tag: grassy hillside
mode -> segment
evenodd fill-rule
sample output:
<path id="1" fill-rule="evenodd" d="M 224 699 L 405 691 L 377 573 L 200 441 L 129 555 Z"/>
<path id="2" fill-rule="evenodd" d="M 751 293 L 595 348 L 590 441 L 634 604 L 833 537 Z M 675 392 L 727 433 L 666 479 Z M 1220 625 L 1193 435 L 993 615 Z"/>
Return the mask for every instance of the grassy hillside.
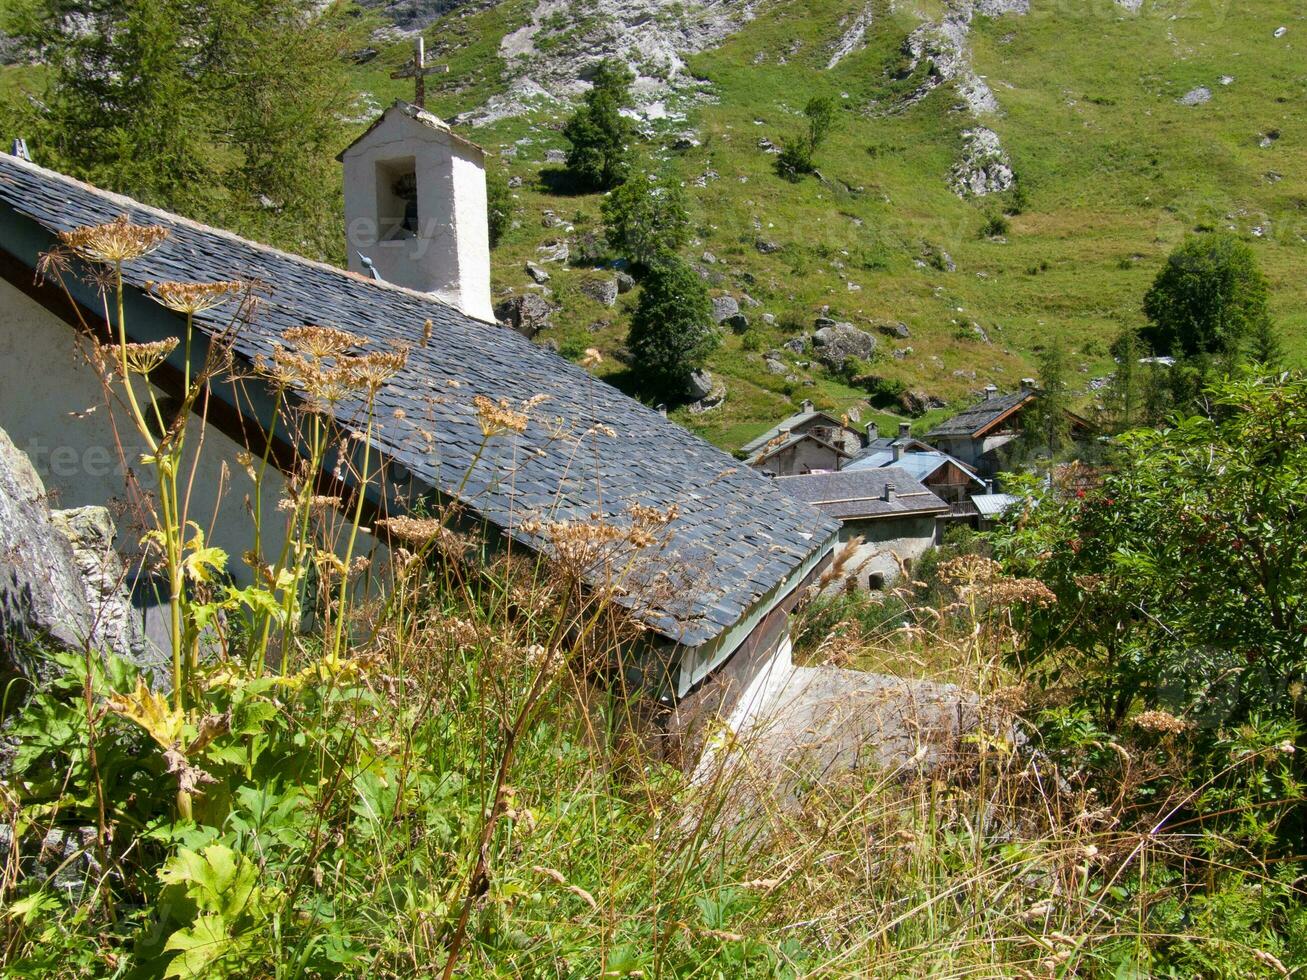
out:
<path id="1" fill-rule="evenodd" d="M 659 124 L 667 133 L 695 129 L 702 145 L 676 154 L 663 134 L 643 146 L 653 163 L 685 181 L 696 207 L 695 257 L 707 249 L 719 262 L 704 266 L 715 288 L 754 297 L 751 343 L 729 335 L 711 368 L 726 379 L 730 395 L 722 409 L 682 420 L 730 449 L 740 444 L 804 397 L 840 411 L 859 405 L 866 396 L 815 368 L 795 368 L 796 383 L 767 372 L 760 354 L 805 328 L 822 307 L 865 327 L 901 320 L 913 333 L 908 341 L 881 340 L 884 351 L 911 346 L 910 356 L 878 360 L 876 373 L 955 401 L 990 382 L 1009 384 L 1032 370 L 1032 355 L 1057 335 L 1085 380 L 1111 372 L 1105 344 L 1125 325 L 1141 324 L 1140 299 L 1167 252 L 1191 232 L 1228 227 L 1250 238 L 1272 283 L 1276 315 L 1293 361 L 1307 354 L 1306 284 L 1296 272 L 1307 253 L 1307 160 L 1300 121 L 1307 71 L 1298 50 L 1307 21 L 1289 2 L 1217 10 L 1201 4 L 1159 3 L 1135 15 L 1106 2 L 1079 10 L 1037 0 L 1028 15 L 973 20 L 975 70 L 989 79 L 1003 112 L 984 121 L 1002 136 L 1027 199 L 1004 239 L 981 238 L 980 227 L 1004 200 L 961 201 L 945 184 L 965 129 L 975 124 L 948 85 L 900 112 L 897 106 L 914 81 L 894 82 L 904 36 L 934 9 L 878 9 L 865 47 L 825 70 L 842 18 L 858 5 L 795 1 L 774 6 L 721 48 L 690 60 L 706 100 L 683 98 L 687 121 Z M 544 160 L 548 148 L 562 148 L 560 113 L 484 127 L 475 136 L 492 148 L 527 139 L 506 169 L 520 178 L 518 226 L 496 256 L 496 282 L 505 289 L 526 286 L 522 262 L 563 230 L 541 226 L 541 211 L 551 209 L 576 229 L 568 238 L 599 229 L 597 196 L 559 196 Z M 555 337 L 565 351 L 620 346 L 634 293 L 607 311 L 578 293 L 584 269 L 554 274 Z M 773 174 L 774 157 L 757 146 L 799 131 L 801 105 L 818 93 L 836 97 L 844 108 L 837 132 L 818 160 L 823 178 L 792 185 Z M 486 50 L 511 19 L 502 7 L 461 22 Z M 1181 106 L 1179 97 L 1200 84 L 1214 93 L 1205 105 Z M 957 271 L 943 271 L 924 259 L 929 251 L 948 251 Z M 437 100 L 444 112 L 467 106 L 466 93 Z M 759 236 L 784 246 L 769 256 L 754 249 Z M 775 327 L 761 323 L 763 311 L 777 316 Z M 992 343 L 979 341 L 972 323 L 983 328 Z"/>
<path id="2" fill-rule="evenodd" d="M 695 83 L 667 100 L 671 118 L 646 125 L 640 150 L 648 166 L 686 184 L 694 212 L 696 236 L 688 252 L 716 291 L 754 298 L 748 334 L 728 336 L 709 366 L 728 388 L 726 403 L 702 416 L 677 410 L 678 419 L 729 450 L 739 446 L 803 399 L 893 426 L 898 417 L 868 405 L 866 393 L 785 350 L 786 375 L 769 372 L 762 355 L 807 329 L 822 310 L 869 329 L 901 321 L 912 331 L 907 341 L 884 336 L 872 373 L 951 402 L 964 402 L 989 381 L 1005 386 L 1034 371 L 1034 355 L 1057 336 L 1084 384 L 1113 370 L 1106 345 L 1123 326 L 1142 324 L 1141 297 L 1168 252 L 1191 232 L 1231 228 L 1251 241 L 1272 285 L 1274 310 L 1292 363 L 1307 360 L 1307 283 L 1298 272 L 1307 253 L 1307 155 L 1301 106 L 1307 93 L 1307 17 L 1288 0 L 1222 6 L 1185 0 L 1156 0 L 1134 15 L 1111 2 L 1079 5 L 1033 0 L 1029 14 L 973 18 L 970 41 L 974 68 L 991 85 L 1002 111 L 982 121 L 1000 135 L 1022 187 L 1021 209 L 1002 238 L 982 237 L 986 218 L 1016 204 L 1012 194 L 964 202 L 946 186 L 966 129 L 977 125 L 950 84 L 907 106 L 922 71 L 902 80 L 904 38 L 925 19 L 942 16 L 940 2 L 876 0 L 866 43 L 828 71 L 829 52 L 862 0 L 775 0 L 722 47 L 688 59 Z M 517 177 L 515 226 L 494 256 L 496 291 L 504 295 L 530 287 L 523 265 L 544 241 L 602 234 L 598 196 L 566 193 L 560 165 L 546 163 L 546 151 L 566 148 L 559 130 L 570 108 L 560 105 L 470 130 L 508 175 Z M 499 54 L 499 41 L 531 16 L 533 0 L 510 1 L 447 16 L 427 31 L 428 45 L 452 72 L 432 80 L 430 106 L 445 117 L 479 106 L 514 80 Z M 580 291 L 592 268 L 550 265 L 554 326 L 540 336 L 573 357 L 594 345 L 607 355 L 599 370 L 623 386 L 623 366 L 617 358 L 638 293 L 628 293 L 607 310 Z M 802 128 L 801 107 L 814 95 L 830 95 L 842 106 L 836 131 L 818 157 L 820 176 L 793 185 L 778 177 L 760 139 L 777 144 Z M 382 105 L 411 93 L 409 83 L 388 78 L 411 52 L 399 41 L 355 69 L 357 86 Z M 573 38 L 563 22 L 543 30 L 536 43 L 557 50 Z M 1211 89 L 1211 101 L 1191 107 L 1177 101 L 1197 85 Z M 25 69 L 8 70 L 2 80 L 9 99 Z M 675 135 L 692 131 L 699 145 L 675 152 Z M 761 237 L 782 247 L 769 255 L 754 247 Z"/>

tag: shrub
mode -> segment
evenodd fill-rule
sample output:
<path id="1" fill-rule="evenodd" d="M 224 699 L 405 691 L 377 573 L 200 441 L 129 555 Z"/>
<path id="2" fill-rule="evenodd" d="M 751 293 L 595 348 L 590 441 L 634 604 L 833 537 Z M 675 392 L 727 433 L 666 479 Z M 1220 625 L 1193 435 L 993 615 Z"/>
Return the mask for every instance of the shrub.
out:
<path id="1" fill-rule="evenodd" d="M 667 398 L 682 398 L 690 373 L 701 368 L 720 342 L 720 334 L 712 319 L 712 308 L 706 285 L 689 265 L 678 257 L 666 255 L 655 260 L 644 280 L 628 336 L 628 346 L 633 356 L 633 366 L 642 383 L 650 393 Z"/>
<path id="2" fill-rule="evenodd" d="M 628 180 L 612 191 L 603 202 L 601 208 L 607 240 L 610 246 L 637 266 L 647 266 L 660 254 L 677 252 L 688 241 L 690 225 L 685 196 L 678 184 L 673 181 L 660 182 L 652 176 L 646 175 Z"/>
<path id="3" fill-rule="evenodd" d="M 572 144 L 567 159 L 567 169 L 582 186 L 600 190 L 612 189 L 626 179 L 629 166 L 629 144 L 634 134 L 634 126 L 620 112 L 630 101 L 629 87 L 634 79 L 629 70 L 614 60 L 604 60 L 598 67 L 582 105 L 565 125 L 563 135 Z"/>
<path id="4" fill-rule="evenodd" d="M 814 157 L 826 140 L 835 122 L 836 103 L 828 97 L 813 97 L 806 105 L 804 111 L 808 124 L 808 130 L 804 135 L 784 141 L 782 151 L 775 162 L 779 176 L 796 183 L 805 175 L 814 172 Z"/>
<path id="5" fill-rule="evenodd" d="M 506 179 L 498 168 L 487 170 L 486 179 L 488 230 L 489 244 L 492 249 L 498 245 L 511 224 L 513 211 L 513 203 L 512 194 Z"/>
<path id="6" fill-rule="evenodd" d="M 749 352 L 755 352 L 761 350 L 764 345 L 764 339 L 759 330 L 755 329 L 748 329 L 741 335 L 741 346 L 744 351 Z"/>
<path id="7" fill-rule="evenodd" d="M 991 213 L 985 219 L 980 230 L 980 238 L 996 238 L 1006 236 L 1010 229 L 1010 223 L 1004 215 L 999 213 Z"/>

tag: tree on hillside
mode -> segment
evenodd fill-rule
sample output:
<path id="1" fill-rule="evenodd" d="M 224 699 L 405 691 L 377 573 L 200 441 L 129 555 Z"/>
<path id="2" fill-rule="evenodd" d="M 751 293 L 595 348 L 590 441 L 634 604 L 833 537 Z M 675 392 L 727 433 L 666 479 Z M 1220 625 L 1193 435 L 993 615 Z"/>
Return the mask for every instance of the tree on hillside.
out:
<path id="1" fill-rule="evenodd" d="M 1267 336 L 1271 328 L 1266 281 L 1249 246 L 1227 233 L 1192 238 L 1172 252 L 1144 299 L 1144 311 L 1151 323 L 1145 336 L 1157 353 L 1187 358 L 1212 357 L 1230 359 L 1239 356 L 1250 336 Z"/>
<path id="2" fill-rule="evenodd" d="M 625 180 L 629 166 L 629 145 L 634 135 L 634 126 L 620 112 L 630 101 L 630 86 L 635 77 L 624 65 L 611 59 L 606 59 L 598 65 L 592 80 L 592 88 L 586 93 L 583 103 L 564 127 L 563 135 L 572 144 L 567 159 L 567 169 L 584 187 L 607 191 Z"/>
<path id="3" fill-rule="evenodd" d="M 338 248 L 340 179 L 334 155 L 344 141 L 343 116 L 354 101 L 342 55 L 358 42 L 359 22 L 335 5 L 322 10 L 311 0 L 25 0 L 6 25 L 29 49 L 42 51 L 49 68 L 40 97 L 18 107 L 11 126 L 27 136 L 37 161 L 161 206 L 304 250 L 324 252 Z"/>
<path id="4" fill-rule="evenodd" d="M 720 342 L 720 336 L 712 320 L 711 302 L 704 282 L 690 266 L 677 256 L 663 255 L 653 263 L 644 281 L 637 307 L 632 319 L 628 340 L 635 370 L 643 386 L 652 394 L 670 398 L 682 398 L 692 372 L 701 368 Z"/>
<path id="5" fill-rule="evenodd" d="M 1066 354 L 1060 339 L 1055 340 L 1039 354 L 1039 389 L 1034 402 L 1029 409 L 1029 420 L 1024 426 L 1025 436 L 1032 449 L 1046 450 L 1053 458 L 1070 444 L 1070 429 L 1068 413 L 1070 406 Z"/>
<path id="6" fill-rule="evenodd" d="M 836 108 L 835 101 L 827 97 L 814 97 L 805 106 L 804 113 L 808 123 L 808 132 L 802 136 L 785 142 L 782 152 L 777 159 L 777 169 L 781 176 L 796 182 L 804 175 L 815 171 L 814 157 L 825 142 L 834 124 Z"/>
<path id="7" fill-rule="evenodd" d="M 507 180 L 499 168 L 487 168 L 486 175 L 488 234 L 490 247 L 495 248 L 511 225 L 513 209 L 513 199 Z"/>
<path id="8" fill-rule="evenodd" d="M 661 254 L 675 253 L 688 241 L 690 225 L 685 196 L 678 183 L 671 181 L 659 181 L 652 175 L 641 175 L 625 182 L 611 192 L 601 206 L 606 236 L 610 246 L 636 266 L 648 266 Z"/>

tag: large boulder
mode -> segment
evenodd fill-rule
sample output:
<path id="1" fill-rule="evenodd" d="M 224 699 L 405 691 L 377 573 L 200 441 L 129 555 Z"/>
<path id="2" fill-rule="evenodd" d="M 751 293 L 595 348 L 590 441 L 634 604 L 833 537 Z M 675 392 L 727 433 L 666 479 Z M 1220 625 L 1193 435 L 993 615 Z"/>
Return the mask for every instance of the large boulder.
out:
<path id="1" fill-rule="evenodd" d="M 712 313 L 714 322 L 721 323 L 740 313 L 738 301 L 729 295 L 724 295 L 712 298 Z"/>
<path id="2" fill-rule="evenodd" d="M 124 572 L 120 559 L 112 554 L 113 524 L 104 508 L 86 508 L 52 516 L 42 481 L 25 454 L 0 429 L 0 679 L 18 676 L 38 686 L 50 678 L 51 666 L 45 654 L 51 649 L 78 650 L 89 648 L 142 661 L 146 643 L 124 586 Z"/>
<path id="3" fill-rule="evenodd" d="M 815 357 L 829 369 L 839 370 L 851 356 L 868 361 L 874 354 L 878 343 L 874 336 L 846 322 L 840 322 L 830 326 L 825 326 L 813 333 L 812 342 Z"/>
<path id="4" fill-rule="evenodd" d="M 506 300 L 497 305 L 494 310 L 496 318 L 501 324 L 514 330 L 529 338 L 550 325 L 549 320 L 552 310 L 544 298 L 534 293 L 527 293 Z"/>
<path id="5" fill-rule="evenodd" d="M 614 305 L 620 290 L 618 281 L 614 278 L 590 278 L 581 283 L 580 288 L 584 294 L 604 306 L 610 307 Z"/>
<path id="6" fill-rule="evenodd" d="M 711 373 L 706 370 L 697 370 L 692 372 L 687 382 L 686 397 L 692 401 L 698 401 L 707 397 L 713 393 L 714 383 Z"/>

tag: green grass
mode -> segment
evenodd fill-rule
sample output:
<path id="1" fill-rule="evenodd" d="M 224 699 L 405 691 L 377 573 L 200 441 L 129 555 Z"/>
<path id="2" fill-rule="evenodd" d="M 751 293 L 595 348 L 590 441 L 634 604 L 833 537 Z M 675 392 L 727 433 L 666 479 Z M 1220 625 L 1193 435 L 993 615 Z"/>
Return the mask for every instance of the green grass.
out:
<path id="1" fill-rule="evenodd" d="M 1141 297 L 1169 250 L 1200 227 L 1232 227 L 1249 237 L 1273 286 L 1275 313 L 1292 363 L 1307 357 L 1307 288 L 1300 274 L 1307 231 L 1307 157 L 1295 121 L 1307 78 L 1274 27 L 1298 22 L 1294 6 L 1281 2 L 1215 12 L 1210 7 L 1163 3 L 1138 16 L 1101 4 L 1080 11 L 1038 0 L 1028 17 L 975 18 L 972 37 L 976 70 L 988 78 L 1004 111 L 985 123 L 999 132 L 1028 197 L 1024 213 L 1013 217 L 1005 241 L 981 238 L 981 225 L 1004 201 L 960 201 L 945 185 L 970 117 L 956 110 L 956 95 L 946 86 L 904 112 L 887 112 L 906 88 L 886 71 L 900 63 L 902 38 L 920 21 L 911 11 L 879 9 L 866 46 L 828 72 L 824 66 L 841 17 L 856 5 L 795 1 L 770 8 L 720 48 L 690 59 L 690 67 L 717 101 L 692 107 L 688 122 L 700 135 L 701 147 L 669 154 L 661 137 L 641 149 L 687 183 L 696 215 L 691 257 L 712 251 L 713 288 L 754 297 L 762 306 L 748 311 L 761 348 L 748 353 L 730 336 L 709 365 L 729 386 L 726 403 L 711 413 L 674 417 L 731 450 L 808 398 L 831 411 L 868 410 L 864 395 L 813 367 L 796 369 L 797 384 L 767 373 L 760 354 L 791 336 L 785 322 L 807 326 L 822 309 L 867 328 L 885 320 L 909 324 L 910 341 L 881 340 L 882 351 L 911 345 L 910 357 L 878 359 L 874 371 L 959 404 L 990 381 L 1007 387 L 1034 370 L 1034 354 L 1057 337 L 1069 352 L 1073 374 L 1084 381 L 1112 370 L 1106 346 L 1121 327 L 1142 325 Z M 556 196 L 539 179 L 546 148 L 563 147 L 557 111 L 536 119 L 505 121 L 475 134 L 490 147 L 526 137 L 532 140 L 506 167 L 525 181 L 517 193 L 519 226 L 495 255 L 497 287 L 521 288 L 526 282 L 521 263 L 559 230 L 541 227 L 541 210 L 550 208 L 581 230 L 599 230 L 598 196 Z M 776 143 L 802 129 L 801 106 L 813 95 L 830 95 L 842 106 L 836 131 L 816 158 L 823 180 L 782 181 L 756 143 L 764 136 Z M 609 311 L 578 295 L 562 270 L 554 275 L 557 340 L 612 352 L 622 344 L 633 294 Z M 958 266 L 953 273 L 918 264 L 926 245 L 947 250 Z M 1199 83 L 1213 89 L 1213 102 L 1196 108 L 1178 105 L 1177 98 Z M 772 256 L 756 252 L 758 236 L 785 246 Z M 1258 135 L 1275 128 L 1283 135 L 1271 148 L 1258 147 Z M 966 336 L 973 322 L 989 333 L 989 345 Z M 710 169 L 720 175 L 700 189 L 693 180 Z M 777 315 L 776 327 L 760 323 L 763 311 Z"/>

